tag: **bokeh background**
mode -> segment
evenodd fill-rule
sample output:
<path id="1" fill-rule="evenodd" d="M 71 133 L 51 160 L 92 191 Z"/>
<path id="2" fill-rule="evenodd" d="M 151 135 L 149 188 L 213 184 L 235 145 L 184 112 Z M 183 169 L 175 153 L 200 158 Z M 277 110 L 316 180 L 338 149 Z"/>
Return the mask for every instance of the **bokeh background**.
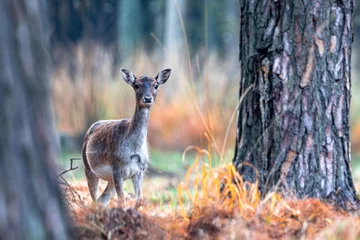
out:
<path id="1" fill-rule="evenodd" d="M 61 137 L 61 168 L 68 168 L 70 157 L 80 157 L 83 137 L 88 127 L 94 122 L 101 119 L 110 119 L 131 118 L 134 112 L 135 104 L 133 90 L 119 76 L 119 67 L 129 69 L 137 76 L 146 75 L 155 76 L 163 68 L 173 68 L 173 73 L 170 79 L 160 90 L 157 101 L 152 108 L 148 135 L 151 152 L 151 169 L 167 176 L 180 176 L 185 173 L 186 164 L 182 162 L 182 153 L 188 146 L 195 145 L 205 148 L 209 142 L 204 123 L 206 122 L 218 145 L 226 151 L 226 161 L 232 161 L 236 130 L 235 121 L 230 121 L 238 100 L 238 86 L 240 78 L 239 49 L 239 2 L 235 0 L 107 0 L 52 0 L 48 4 L 52 29 L 50 53 L 54 64 L 52 77 L 54 102 L 57 119 L 57 127 Z M 356 0 L 356 8 L 354 14 L 354 41 L 352 55 L 352 86 L 351 125 L 352 155 L 355 181 L 360 181 L 360 24 L 360 0 Z M 82 171 L 75 171 L 72 178 L 83 178 Z M 228 125 L 231 129 L 226 137 Z"/>

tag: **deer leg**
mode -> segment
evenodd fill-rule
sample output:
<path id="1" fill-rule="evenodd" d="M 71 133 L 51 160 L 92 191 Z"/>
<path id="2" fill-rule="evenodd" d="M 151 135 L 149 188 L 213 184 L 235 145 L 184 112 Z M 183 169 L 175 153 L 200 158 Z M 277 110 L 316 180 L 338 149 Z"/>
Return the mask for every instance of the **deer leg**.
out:
<path id="1" fill-rule="evenodd" d="M 96 202 L 98 197 L 98 192 L 99 178 L 93 173 L 91 169 L 85 169 L 85 174 L 87 181 L 88 186 L 91 197 L 94 202 Z"/>
<path id="2" fill-rule="evenodd" d="M 137 208 L 140 207 L 142 198 L 142 191 L 141 186 L 143 178 L 143 174 L 144 173 L 140 172 L 139 173 L 135 175 L 132 179 L 134 187 L 135 194 L 136 198 L 136 203 L 135 207 Z"/>
<path id="3" fill-rule="evenodd" d="M 123 205 L 125 201 L 124 196 L 124 181 L 123 177 L 119 168 L 114 167 L 113 170 L 113 182 L 115 186 L 116 191 L 118 196 L 118 200 L 119 200 L 121 205 Z"/>
<path id="4" fill-rule="evenodd" d="M 111 181 L 109 181 L 106 188 L 102 194 L 99 198 L 98 201 L 99 202 L 105 207 L 107 206 L 110 200 L 115 192 L 115 188 L 113 182 Z"/>

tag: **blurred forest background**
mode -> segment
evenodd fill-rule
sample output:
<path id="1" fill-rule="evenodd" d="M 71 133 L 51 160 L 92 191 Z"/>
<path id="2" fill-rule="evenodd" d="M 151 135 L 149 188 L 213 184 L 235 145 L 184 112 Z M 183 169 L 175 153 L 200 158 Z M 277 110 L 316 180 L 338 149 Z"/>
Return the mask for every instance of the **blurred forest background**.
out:
<path id="1" fill-rule="evenodd" d="M 216 1 L 212 0 L 72 0 L 51 0 L 48 6 L 52 28 L 51 39 L 51 53 L 54 65 L 53 78 L 54 101 L 57 118 L 57 126 L 61 136 L 63 164 L 68 165 L 68 158 L 79 156 L 84 133 L 91 124 L 100 119 L 130 118 L 133 114 L 135 105 L 133 91 L 121 78 L 118 73 L 120 67 L 131 70 L 136 76 L 145 75 L 155 76 L 163 68 L 173 68 L 173 74 L 168 82 L 161 88 L 157 101 L 152 108 L 148 137 L 151 149 L 151 160 L 154 167 L 176 173 L 182 172 L 181 152 L 190 145 L 206 146 L 208 142 L 203 121 L 207 121 L 219 146 L 225 145 L 227 160 L 232 161 L 236 130 L 235 121 L 231 122 L 229 134 L 226 138 L 226 131 L 238 100 L 240 74 L 239 53 L 239 2 L 235 0 Z M 360 0 L 356 0 L 357 5 L 354 15 L 354 37 L 352 67 L 352 101 L 351 118 L 353 165 L 360 170 L 360 81 Z M 360 179 L 360 171 L 353 173 L 356 180 Z"/>

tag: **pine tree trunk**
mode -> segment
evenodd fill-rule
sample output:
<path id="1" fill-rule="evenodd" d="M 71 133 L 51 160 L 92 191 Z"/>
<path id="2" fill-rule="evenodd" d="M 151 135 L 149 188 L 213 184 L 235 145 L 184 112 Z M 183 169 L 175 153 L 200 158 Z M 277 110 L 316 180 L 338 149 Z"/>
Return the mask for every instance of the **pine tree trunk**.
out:
<path id="1" fill-rule="evenodd" d="M 240 53 L 241 68 L 240 95 L 253 83 L 255 88 L 246 98 L 239 110 L 238 125 L 234 163 L 246 180 L 253 181 L 258 178 L 260 190 L 263 194 L 274 189 L 283 193 L 300 198 L 311 197 L 326 199 L 348 209 L 359 207 L 359 201 L 352 181 L 350 164 L 349 119 L 351 77 L 350 72 L 351 46 L 353 39 L 352 24 L 353 0 L 335 1 L 325 0 L 303 1 L 241 0 Z M 252 167 L 242 164 L 245 162 L 251 163 Z M 259 174 L 256 178 L 254 166 Z"/>
<path id="2" fill-rule="evenodd" d="M 0 233 L 1 239 L 68 239 L 69 229 L 67 223 L 66 211 L 62 203 L 58 186 L 54 162 L 57 151 L 57 143 L 54 125 L 50 92 L 49 73 L 49 58 L 46 50 L 47 44 L 48 31 L 45 1 L 37 0 L 0 0 L 0 101 L 1 105 L 0 112 Z"/>

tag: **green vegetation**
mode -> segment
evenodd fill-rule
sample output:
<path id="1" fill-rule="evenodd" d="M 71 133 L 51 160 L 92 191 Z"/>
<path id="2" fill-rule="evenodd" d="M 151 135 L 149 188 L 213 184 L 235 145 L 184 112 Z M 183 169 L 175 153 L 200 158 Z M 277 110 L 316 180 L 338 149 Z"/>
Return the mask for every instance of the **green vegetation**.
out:
<path id="1" fill-rule="evenodd" d="M 159 150 L 150 150 L 150 166 L 161 171 L 172 173 L 179 175 L 183 175 L 184 174 L 186 169 L 185 168 L 184 164 L 182 161 L 182 154 L 183 153 L 174 151 L 172 152 L 163 152 Z"/>

